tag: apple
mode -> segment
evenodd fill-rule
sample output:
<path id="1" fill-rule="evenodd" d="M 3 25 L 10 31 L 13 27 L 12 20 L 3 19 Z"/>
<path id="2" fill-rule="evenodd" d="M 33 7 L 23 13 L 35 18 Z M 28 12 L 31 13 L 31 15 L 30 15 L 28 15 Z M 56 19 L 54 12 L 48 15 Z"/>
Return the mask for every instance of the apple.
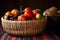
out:
<path id="1" fill-rule="evenodd" d="M 42 15 L 40 14 L 36 14 L 36 19 L 40 20 L 42 17 Z"/>
<path id="2" fill-rule="evenodd" d="M 18 15 L 18 21 L 26 21 L 26 17 L 24 15 L 20 15 L 19 17 Z"/>
<path id="3" fill-rule="evenodd" d="M 32 17 L 32 20 L 38 20 L 34 17 Z"/>
<path id="4" fill-rule="evenodd" d="M 35 10 L 32 10 L 33 14 L 35 15 L 41 12 L 37 9 L 33 9 Z"/>
<path id="5" fill-rule="evenodd" d="M 11 15 L 11 13 L 12 12 L 8 11 L 4 14 L 7 16 Z"/>
<path id="6" fill-rule="evenodd" d="M 8 19 L 8 16 L 4 15 L 3 17 L 4 19 Z"/>
<path id="7" fill-rule="evenodd" d="M 32 11 L 30 7 L 28 7 L 24 9 L 23 12 L 31 12 Z"/>
<path id="8" fill-rule="evenodd" d="M 20 12 L 16 9 L 12 9 L 14 10 L 11 10 L 11 14 L 14 15 L 15 15 Z"/>
<path id="9" fill-rule="evenodd" d="M 31 12 L 24 12 L 25 17 L 28 18 L 32 18 L 33 17 L 33 13 Z"/>

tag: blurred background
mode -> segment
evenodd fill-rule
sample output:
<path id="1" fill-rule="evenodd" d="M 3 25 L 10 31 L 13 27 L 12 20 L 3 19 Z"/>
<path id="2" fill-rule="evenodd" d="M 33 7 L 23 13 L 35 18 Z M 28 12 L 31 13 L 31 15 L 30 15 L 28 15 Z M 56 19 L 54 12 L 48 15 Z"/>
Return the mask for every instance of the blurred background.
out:
<path id="1" fill-rule="evenodd" d="M 60 1 L 59 0 L 0 0 L 0 20 L 2 16 L 5 14 L 5 12 L 10 11 L 10 10 L 14 9 L 14 8 L 20 10 L 20 7 L 22 5 L 23 9 L 27 7 L 31 7 L 32 9 L 35 9 L 38 8 L 38 9 L 41 9 L 43 11 L 49 8 L 48 8 L 53 6 L 57 7 L 58 9 L 60 9 Z M 54 29 L 54 31 L 56 31 L 57 32 L 58 31 L 59 33 L 60 27 L 59 27 L 60 25 L 59 25 L 60 23 L 57 22 L 53 22 L 57 24 L 52 24 L 53 26 L 47 27 L 48 30 L 50 28 L 51 30 Z M 48 23 L 48 26 L 51 25 L 51 23 L 50 24 Z M 52 22 L 52 21 L 51 21 Z M 55 26 L 54 25 L 55 25 Z"/>

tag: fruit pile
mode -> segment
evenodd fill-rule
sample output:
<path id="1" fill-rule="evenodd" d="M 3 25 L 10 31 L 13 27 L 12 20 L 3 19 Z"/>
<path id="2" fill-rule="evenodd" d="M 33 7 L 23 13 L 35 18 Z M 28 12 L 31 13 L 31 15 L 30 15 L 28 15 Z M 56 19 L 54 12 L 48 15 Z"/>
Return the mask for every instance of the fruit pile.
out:
<path id="1" fill-rule="evenodd" d="M 3 17 L 3 18 L 7 20 L 20 21 L 33 20 L 41 20 L 42 18 L 41 11 L 39 9 L 35 9 L 33 10 L 29 7 L 26 8 L 22 11 L 24 12 L 18 12 L 20 11 L 16 9 L 10 10 L 12 11 L 7 11 Z"/>

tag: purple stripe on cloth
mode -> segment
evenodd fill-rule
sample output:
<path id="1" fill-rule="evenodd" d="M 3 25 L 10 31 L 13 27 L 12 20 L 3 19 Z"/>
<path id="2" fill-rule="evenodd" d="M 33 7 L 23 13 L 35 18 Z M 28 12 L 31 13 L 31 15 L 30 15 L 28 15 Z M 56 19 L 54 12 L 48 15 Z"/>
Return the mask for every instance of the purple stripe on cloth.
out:
<path id="1" fill-rule="evenodd" d="M 1 32 L 0 30 L 0 38 L 4 33 L 3 29 Z"/>
<path id="2" fill-rule="evenodd" d="M 32 40 L 32 37 L 23 37 L 23 40 Z"/>
<path id="3" fill-rule="evenodd" d="M 6 40 L 10 40 L 10 37 L 12 36 L 8 35 L 7 35 L 5 39 Z"/>
<path id="4" fill-rule="evenodd" d="M 42 35 L 41 34 L 37 36 L 37 40 L 43 40 Z"/>
<path id="5" fill-rule="evenodd" d="M 60 40 L 59 37 L 57 37 L 55 34 L 53 36 L 52 35 L 46 32 L 41 33 L 40 35 L 37 36 L 32 36 L 31 37 L 29 36 L 29 37 L 17 37 L 17 36 L 8 35 L 7 33 L 5 33 L 1 36 L 1 40 L 56 40 L 57 39 L 57 40 Z M 55 38 L 57 38 L 55 39 Z M 41 35 L 42 34 L 42 35 Z"/>
<path id="6" fill-rule="evenodd" d="M 5 40 L 5 39 L 7 35 L 7 33 L 6 33 L 2 35 L 1 40 Z"/>
<path id="7" fill-rule="evenodd" d="M 23 40 L 23 37 L 17 37 L 17 40 Z"/>

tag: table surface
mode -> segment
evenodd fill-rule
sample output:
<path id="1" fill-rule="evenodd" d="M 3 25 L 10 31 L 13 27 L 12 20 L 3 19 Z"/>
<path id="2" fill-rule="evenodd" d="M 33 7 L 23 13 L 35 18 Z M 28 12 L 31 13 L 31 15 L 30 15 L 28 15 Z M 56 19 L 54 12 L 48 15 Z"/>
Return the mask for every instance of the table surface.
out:
<path id="1" fill-rule="evenodd" d="M 51 31 L 49 31 L 45 30 L 38 35 L 34 36 L 22 36 L 24 37 L 18 36 L 14 36 L 10 35 L 3 31 L 5 30 L 2 29 L 1 22 L 0 24 L 0 40 L 60 40 L 60 36 Z"/>

